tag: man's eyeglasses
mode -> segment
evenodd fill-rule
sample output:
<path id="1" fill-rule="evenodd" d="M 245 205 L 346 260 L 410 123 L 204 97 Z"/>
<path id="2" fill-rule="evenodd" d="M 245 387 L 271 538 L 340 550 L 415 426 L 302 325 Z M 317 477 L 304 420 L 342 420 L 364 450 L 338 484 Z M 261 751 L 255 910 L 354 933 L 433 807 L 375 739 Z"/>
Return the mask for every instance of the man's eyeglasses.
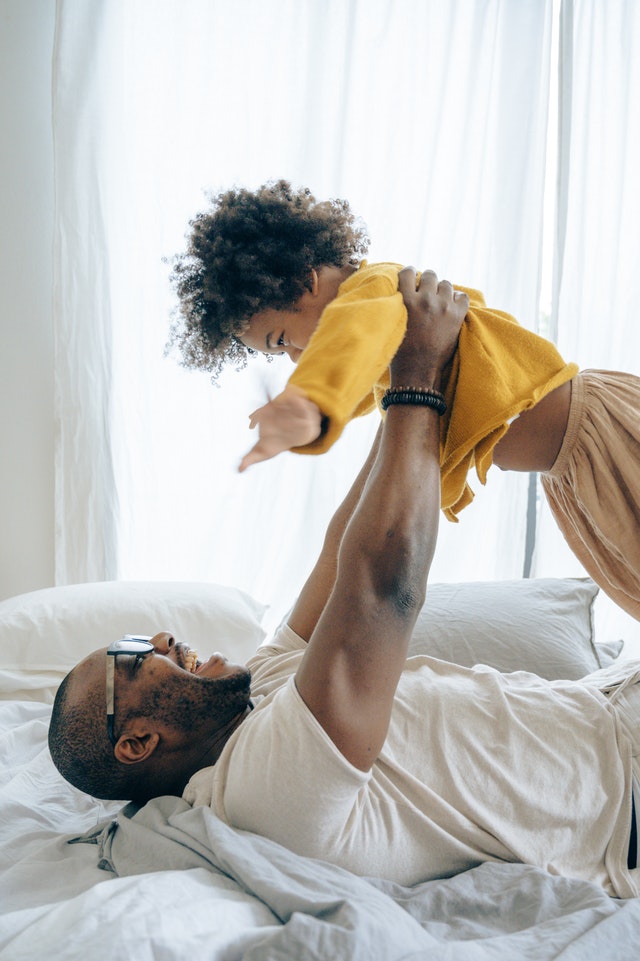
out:
<path id="1" fill-rule="evenodd" d="M 144 636 L 125 635 L 122 639 L 114 642 L 107 648 L 106 681 L 106 698 L 107 730 L 110 742 L 115 746 L 116 742 L 114 731 L 114 692 L 115 670 L 115 660 L 118 655 L 133 655 L 139 660 L 154 650 L 154 646 L 151 642 L 150 637 Z"/>

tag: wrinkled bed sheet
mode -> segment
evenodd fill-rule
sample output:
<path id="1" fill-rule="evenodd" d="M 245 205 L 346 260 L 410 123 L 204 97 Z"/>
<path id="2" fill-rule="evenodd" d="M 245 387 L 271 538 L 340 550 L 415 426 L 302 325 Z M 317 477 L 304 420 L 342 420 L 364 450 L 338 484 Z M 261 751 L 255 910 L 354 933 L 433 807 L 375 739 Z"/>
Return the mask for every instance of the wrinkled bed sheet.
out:
<path id="1" fill-rule="evenodd" d="M 640 900 L 617 902 L 589 883 L 554 877 L 525 865 L 486 864 L 456 877 L 405 888 L 379 880 L 358 878 L 329 864 L 299 857 L 268 840 L 229 828 L 203 808 L 192 809 L 178 798 L 159 798 L 139 810 L 90 800 L 64 783 L 55 770 L 45 745 L 50 706 L 29 702 L 0 702 L 0 960 L 31 961 L 35 958 L 156 961 L 185 961 L 195 959 L 265 961 L 404 961 L 426 959 L 437 961 L 491 961 L 503 958 L 536 961 L 630 961 L 640 953 Z"/>

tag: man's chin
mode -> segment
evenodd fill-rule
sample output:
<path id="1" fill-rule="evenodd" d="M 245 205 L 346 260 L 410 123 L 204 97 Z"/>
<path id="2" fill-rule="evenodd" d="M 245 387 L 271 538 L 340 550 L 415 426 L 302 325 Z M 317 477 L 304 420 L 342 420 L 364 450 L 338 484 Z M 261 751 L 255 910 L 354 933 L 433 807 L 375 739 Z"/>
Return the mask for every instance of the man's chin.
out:
<path id="1" fill-rule="evenodd" d="M 214 653 L 204 661 L 198 664 L 195 674 L 196 676 L 211 679 L 221 679 L 227 677 L 232 677 L 249 673 L 245 665 L 231 663 L 220 654 Z"/>
<path id="2" fill-rule="evenodd" d="M 224 691 L 230 693 L 237 693 L 246 692 L 248 698 L 250 693 L 251 679 L 251 671 L 244 665 L 238 665 L 226 663 L 224 673 L 217 673 L 207 679 L 215 681 L 220 691 Z"/>

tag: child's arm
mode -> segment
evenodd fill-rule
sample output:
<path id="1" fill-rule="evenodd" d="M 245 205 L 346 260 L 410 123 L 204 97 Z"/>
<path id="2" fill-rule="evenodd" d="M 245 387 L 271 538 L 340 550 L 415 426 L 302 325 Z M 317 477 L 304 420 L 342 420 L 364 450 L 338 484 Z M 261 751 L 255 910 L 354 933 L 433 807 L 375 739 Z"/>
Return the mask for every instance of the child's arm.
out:
<path id="1" fill-rule="evenodd" d="M 351 418 L 373 408 L 373 386 L 388 366 L 402 340 L 406 327 L 406 311 L 398 289 L 398 265 L 378 264 L 359 271 L 341 285 L 339 296 L 325 308 L 319 326 L 300 358 L 285 390 L 272 401 L 251 415 L 251 427 L 259 426 L 260 440 L 240 463 L 240 470 L 290 449 L 298 453 L 322 453 L 330 448 Z"/>
<path id="2" fill-rule="evenodd" d="M 387 382 L 389 365 L 404 337 L 407 315 L 398 286 L 399 264 L 375 264 L 361 268 L 341 285 L 338 296 L 325 307 L 319 325 L 298 361 L 288 383 L 297 387 L 318 406 L 324 418 L 322 433 L 314 442 L 294 448 L 296 453 L 321 454 L 328 450 L 341 435 L 347 423 L 354 417 L 373 409 L 375 404 L 373 389 L 381 380 Z"/>
<path id="3" fill-rule="evenodd" d="M 304 391 L 294 385 L 289 384 L 279 395 L 250 415 L 250 429 L 259 428 L 259 440 L 243 458 L 239 467 L 240 473 L 253 464 L 269 459 L 293 447 L 306 445 L 317 439 L 322 431 L 322 415 L 317 405 L 307 397 Z"/>

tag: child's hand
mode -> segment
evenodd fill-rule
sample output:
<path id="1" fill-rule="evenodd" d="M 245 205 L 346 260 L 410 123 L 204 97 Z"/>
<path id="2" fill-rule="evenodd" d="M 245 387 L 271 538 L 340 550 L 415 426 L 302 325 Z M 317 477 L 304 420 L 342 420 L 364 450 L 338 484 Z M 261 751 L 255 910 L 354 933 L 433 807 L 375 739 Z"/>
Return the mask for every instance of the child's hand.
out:
<path id="1" fill-rule="evenodd" d="M 309 399 L 303 391 L 295 386 L 290 385 L 274 399 L 250 415 L 250 429 L 259 428 L 260 438 L 256 444 L 243 458 L 239 467 L 240 473 L 253 464 L 269 459 L 292 447 L 303 446 L 315 440 L 321 433 L 322 417 L 321 412 L 317 405 Z"/>

